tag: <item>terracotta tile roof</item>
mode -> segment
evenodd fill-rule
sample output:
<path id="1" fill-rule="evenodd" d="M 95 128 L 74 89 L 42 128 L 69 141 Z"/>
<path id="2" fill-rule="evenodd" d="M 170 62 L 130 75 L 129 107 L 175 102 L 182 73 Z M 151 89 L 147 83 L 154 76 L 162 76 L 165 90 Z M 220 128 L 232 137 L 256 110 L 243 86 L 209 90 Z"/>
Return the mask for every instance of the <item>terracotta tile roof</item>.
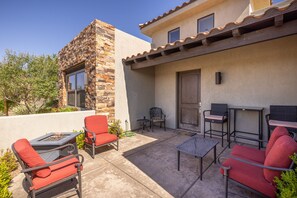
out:
<path id="1" fill-rule="evenodd" d="M 283 14 L 290 11 L 294 10 L 295 12 L 297 9 L 297 0 L 294 0 L 288 5 L 284 7 L 280 8 L 276 7 L 272 7 L 264 12 L 262 15 L 259 15 L 255 16 L 251 15 L 246 17 L 240 22 L 231 22 L 227 24 L 223 27 L 219 27 L 211 29 L 209 32 L 205 32 L 199 33 L 196 36 L 188 37 L 182 40 L 179 40 L 173 43 L 169 43 L 160 47 L 151 49 L 150 51 L 145 51 L 129 57 L 123 58 L 122 60 L 125 65 L 131 65 L 134 60 L 143 58 L 143 59 L 148 56 L 153 56 L 151 57 L 155 58 L 159 56 L 154 57 L 155 54 L 159 53 L 164 51 L 173 50 L 179 47 L 182 47 L 186 45 L 190 45 L 197 42 L 201 42 L 207 38 L 211 37 L 220 36 L 224 36 L 224 32 L 225 33 L 229 31 L 250 25 L 256 24 L 258 22 L 272 17 L 277 15 L 278 14 Z"/>
<path id="2" fill-rule="evenodd" d="M 139 24 L 140 29 L 141 29 L 161 19 L 181 9 L 198 0 L 190 0 L 186 2 L 181 5 L 174 8 L 170 10 L 155 18 L 143 24 Z"/>

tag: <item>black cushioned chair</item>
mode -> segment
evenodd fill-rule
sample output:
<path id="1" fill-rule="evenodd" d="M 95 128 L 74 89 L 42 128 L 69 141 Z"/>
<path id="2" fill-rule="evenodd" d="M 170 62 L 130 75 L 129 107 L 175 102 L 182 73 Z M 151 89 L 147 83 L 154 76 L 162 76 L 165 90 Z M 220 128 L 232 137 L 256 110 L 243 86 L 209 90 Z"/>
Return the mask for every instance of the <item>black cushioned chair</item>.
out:
<path id="1" fill-rule="evenodd" d="M 228 134 L 228 105 L 226 104 L 220 104 L 212 103 L 211 106 L 211 110 L 207 110 L 203 111 L 204 123 L 204 139 L 206 134 L 209 134 L 212 139 L 212 136 L 217 136 L 221 137 L 222 141 L 221 145 L 223 146 L 223 140 L 224 136 Z M 216 123 L 214 124 L 220 124 L 221 126 L 221 130 L 216 130 L 212 128 L 212 124 Z M 206 122 L 210 123 L 210 127 L 209 130 L 206 130 Z M 224 123 L 227 123 L 227 131 L 224 131 Z"/>
<path id="2" fill-rule="evenodd" d="M 293 106 L 275 105 L 271 105 L 270 108 L 270 113 L 265 116 L 267 125 L 268 133 L 268 137 L 270 137 L 271 129 L 272 131 L 275 127 L 280 126 L 286 127 L 290 132 L 294 132 L 297 133 L 297 106 Z"/>
<path id="3" fill-rule="evenodd" d="M 160 123 L 160 128 L 162 127 L 162 123 L 165 131 L 166 131 L 166 116 L 163 112 L 161 108 L 157 107 L 153 107 L 151 108 L 150 109 L 150 126 L 153 132 L 153 129 L 155 123 Z"/>

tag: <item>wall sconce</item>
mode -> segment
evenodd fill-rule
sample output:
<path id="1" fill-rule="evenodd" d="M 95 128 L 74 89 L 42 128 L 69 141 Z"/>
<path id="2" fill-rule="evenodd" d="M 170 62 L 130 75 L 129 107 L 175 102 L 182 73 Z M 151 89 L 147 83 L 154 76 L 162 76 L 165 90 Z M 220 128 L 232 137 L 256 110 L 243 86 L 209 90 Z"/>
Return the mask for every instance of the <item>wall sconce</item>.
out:
<path id="1" fill-rule="evenodd" d="M 221 84 L 222 78 L 221 72 L 216 72 L 215 75 L 215 84 Z"/>

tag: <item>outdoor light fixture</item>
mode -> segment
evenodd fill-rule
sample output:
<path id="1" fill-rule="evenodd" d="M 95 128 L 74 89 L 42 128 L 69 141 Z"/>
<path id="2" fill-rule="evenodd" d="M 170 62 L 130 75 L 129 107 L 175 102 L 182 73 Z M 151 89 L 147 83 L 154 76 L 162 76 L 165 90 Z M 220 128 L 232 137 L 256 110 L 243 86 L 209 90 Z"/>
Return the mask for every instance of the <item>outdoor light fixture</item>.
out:
<path id="1" fill-rule="evenodd" d="M 216 72 L 215 75 L 215 84 L 221 84 L 222 79 L 221 72 Z"/>

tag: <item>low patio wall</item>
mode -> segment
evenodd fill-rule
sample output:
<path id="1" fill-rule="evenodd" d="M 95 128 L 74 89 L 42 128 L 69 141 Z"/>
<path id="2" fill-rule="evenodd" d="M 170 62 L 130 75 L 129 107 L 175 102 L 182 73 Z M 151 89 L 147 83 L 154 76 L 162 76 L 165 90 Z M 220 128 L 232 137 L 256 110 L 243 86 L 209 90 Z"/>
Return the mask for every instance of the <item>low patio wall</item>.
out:
<path id="1" fill-rule="evenodd" d="M 71 132 L 74 130 L 81 130 L 84 125 L 84 117 L 91 115 L 95 115 L 94 109 L 89 111 L 68 112 L 54 113 L 41 114 L 27 115 L 14 116 L 4 117 L 0 117 L 0 132 L 1 136 L 0 141 L 0 149 L 10 148 L 12 143 L 18 139 L 22 138 L 26 138 L 30 140 L 50 132 Z"/>

